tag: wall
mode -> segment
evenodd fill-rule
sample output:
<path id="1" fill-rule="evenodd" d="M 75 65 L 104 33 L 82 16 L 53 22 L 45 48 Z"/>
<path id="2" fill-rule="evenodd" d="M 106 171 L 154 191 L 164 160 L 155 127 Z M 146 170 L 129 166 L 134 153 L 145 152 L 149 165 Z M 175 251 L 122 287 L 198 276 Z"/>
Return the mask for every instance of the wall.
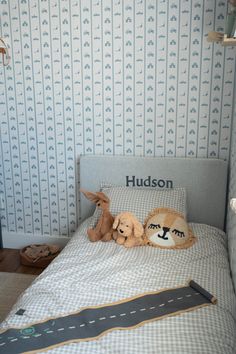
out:
<path id="1" fill-rule="evenodd" d="M 236 216 L 228 204 L 227 223 L 228 245 L 229 254 L 232 272 L 232 276 L 234 281 L 235 291 L 236 289 Z M 236 81 L 235 83 L 235 100 L 234 111 L 232 131 L 231 143 L 230 158 L 230 164 L 229 185 L 228 202 L 232 198 L 236 198 Z"/>
<path id="2" fill-rule="evenodd" d="M 223 31 L 227 9 L 225 1 L 201 0 L 158 1 L 148 0 L 127 1 L 113 0 L 54 0 L 50 1 L 22 0 L 0 0 L 0 31 L 10 47 L 11 63 L 7 68 L 0 67 L 1 158 L 0 163 L 0 183 L 1 219 L 5 240 L 15 245 L 23 242 L 25 235 L 31 238 L 36 235 L 39 241 L 53 234 L 66 239 L 77 227 L 79 211 L 78 180 L 80 154 L 210 157 L 228 159 L 229 155 L 232 110 L 235 52 L 233 48 L 224 49 L 220 44 L 211 44 L 206 41 L 207 33 L 212 30 Z"/>

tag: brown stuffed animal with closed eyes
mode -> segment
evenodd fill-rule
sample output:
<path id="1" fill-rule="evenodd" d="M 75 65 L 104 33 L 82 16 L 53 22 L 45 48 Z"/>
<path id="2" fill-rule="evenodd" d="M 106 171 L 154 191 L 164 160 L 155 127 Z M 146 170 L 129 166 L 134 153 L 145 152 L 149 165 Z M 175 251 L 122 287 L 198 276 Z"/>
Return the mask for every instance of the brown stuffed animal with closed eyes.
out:
<path id="1" fill-rule="evenodd" d="M 173 209 L 167 208 L 156 208 L 149 213 L 145 221 L 144 230 L 144 238 L 148 245 L 165 249 L 185 249 L 190 247 L 196 242 L 196 238 L 193 233 L 187 222 L 182 214 Z"/>
<path id="2" fill-rule="evenodd" d="M 142 225 L 138 220 L 135 215 L 129 212 L 122 212 L 116 216 L 113 225 L 113 238 L 118 244 L 123 245 L 126 247 L 130 247 L 139 246 L 144 244 L 143 236 L 144 230 Z"/>

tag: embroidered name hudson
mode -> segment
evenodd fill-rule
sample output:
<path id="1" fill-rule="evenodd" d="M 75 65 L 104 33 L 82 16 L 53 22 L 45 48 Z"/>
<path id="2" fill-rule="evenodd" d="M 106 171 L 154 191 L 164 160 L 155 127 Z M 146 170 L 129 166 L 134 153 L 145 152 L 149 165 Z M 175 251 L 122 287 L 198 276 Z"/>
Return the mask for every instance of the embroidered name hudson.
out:
<path id="1" fill-rule="evenodd" d="M 135 176 L 126 176 L 126 186 L 139 187 L 150 187 L 169 188 L 173 188 L 173 182 L 172 180 L 168 180 L 152 178 L 149 176 L 145 178 L 138 178 Z"/>

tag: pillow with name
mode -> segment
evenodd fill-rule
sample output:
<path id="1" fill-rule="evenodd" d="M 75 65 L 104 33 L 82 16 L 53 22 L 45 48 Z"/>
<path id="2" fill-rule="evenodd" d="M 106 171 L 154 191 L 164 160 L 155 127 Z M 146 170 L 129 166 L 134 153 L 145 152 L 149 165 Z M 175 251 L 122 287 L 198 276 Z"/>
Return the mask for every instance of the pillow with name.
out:
<path id="1" fill-rule="evenodd" d="M 161 190 L 149 188 L 136 188 L 121 186 L 109 186 L 105 183 L 101 185 L 101 191 L 105 193 L 109 197 L 110 201 L 110 211 L 114 216 L 124 211 L 128 211 L 134 213 L 141 223 L 143 223 L 147 215 L 152 209 L 157 208 L 172 208 L 183 214 L 186 218 L 187 211 L 186 202 L 186 192 L 185 188 L 179 188 L 161 189 Z"/>

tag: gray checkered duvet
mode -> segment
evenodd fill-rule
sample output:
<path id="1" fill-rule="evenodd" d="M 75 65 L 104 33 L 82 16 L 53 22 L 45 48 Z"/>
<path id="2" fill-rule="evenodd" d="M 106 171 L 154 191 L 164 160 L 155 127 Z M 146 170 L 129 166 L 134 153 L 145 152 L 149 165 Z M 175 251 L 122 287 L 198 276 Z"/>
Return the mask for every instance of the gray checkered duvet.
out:
<path id="1" fill-rule="evenodd" d="M 70 344 L 50 350 L 46 353 L 115 354 L 149 354 L 154 353 L 167 354 L 236 354 L 236 301 L 231 280 L 227 254 L 227 241 L 224 233 L 216 228 L 200 224 L 190 224 L 199 240 L 193 247 L 185 250 L 163 250 L 147 246 L 127 249 L 112 242 L 106 243 L 89 243 L 85 230 L 96 222 L 92 216 L 82 224 L 77 232 L 62 252 L 25 292 L 20 298 L 5 321 L 1 324 L 1 328 L 12 326 L 21 326 L 50 317 L 59 316 L 77 311 L 82 307 L 108 303 L 146 292 L 185 284 L 191 278 L 218 298 L 218 305 L 210 306 L 158 321 L 151 322 L 133 330 L 116 330 L 95 341 Z M 14 315 L 19 308 L 27 310 L 23 316 Z"/>

